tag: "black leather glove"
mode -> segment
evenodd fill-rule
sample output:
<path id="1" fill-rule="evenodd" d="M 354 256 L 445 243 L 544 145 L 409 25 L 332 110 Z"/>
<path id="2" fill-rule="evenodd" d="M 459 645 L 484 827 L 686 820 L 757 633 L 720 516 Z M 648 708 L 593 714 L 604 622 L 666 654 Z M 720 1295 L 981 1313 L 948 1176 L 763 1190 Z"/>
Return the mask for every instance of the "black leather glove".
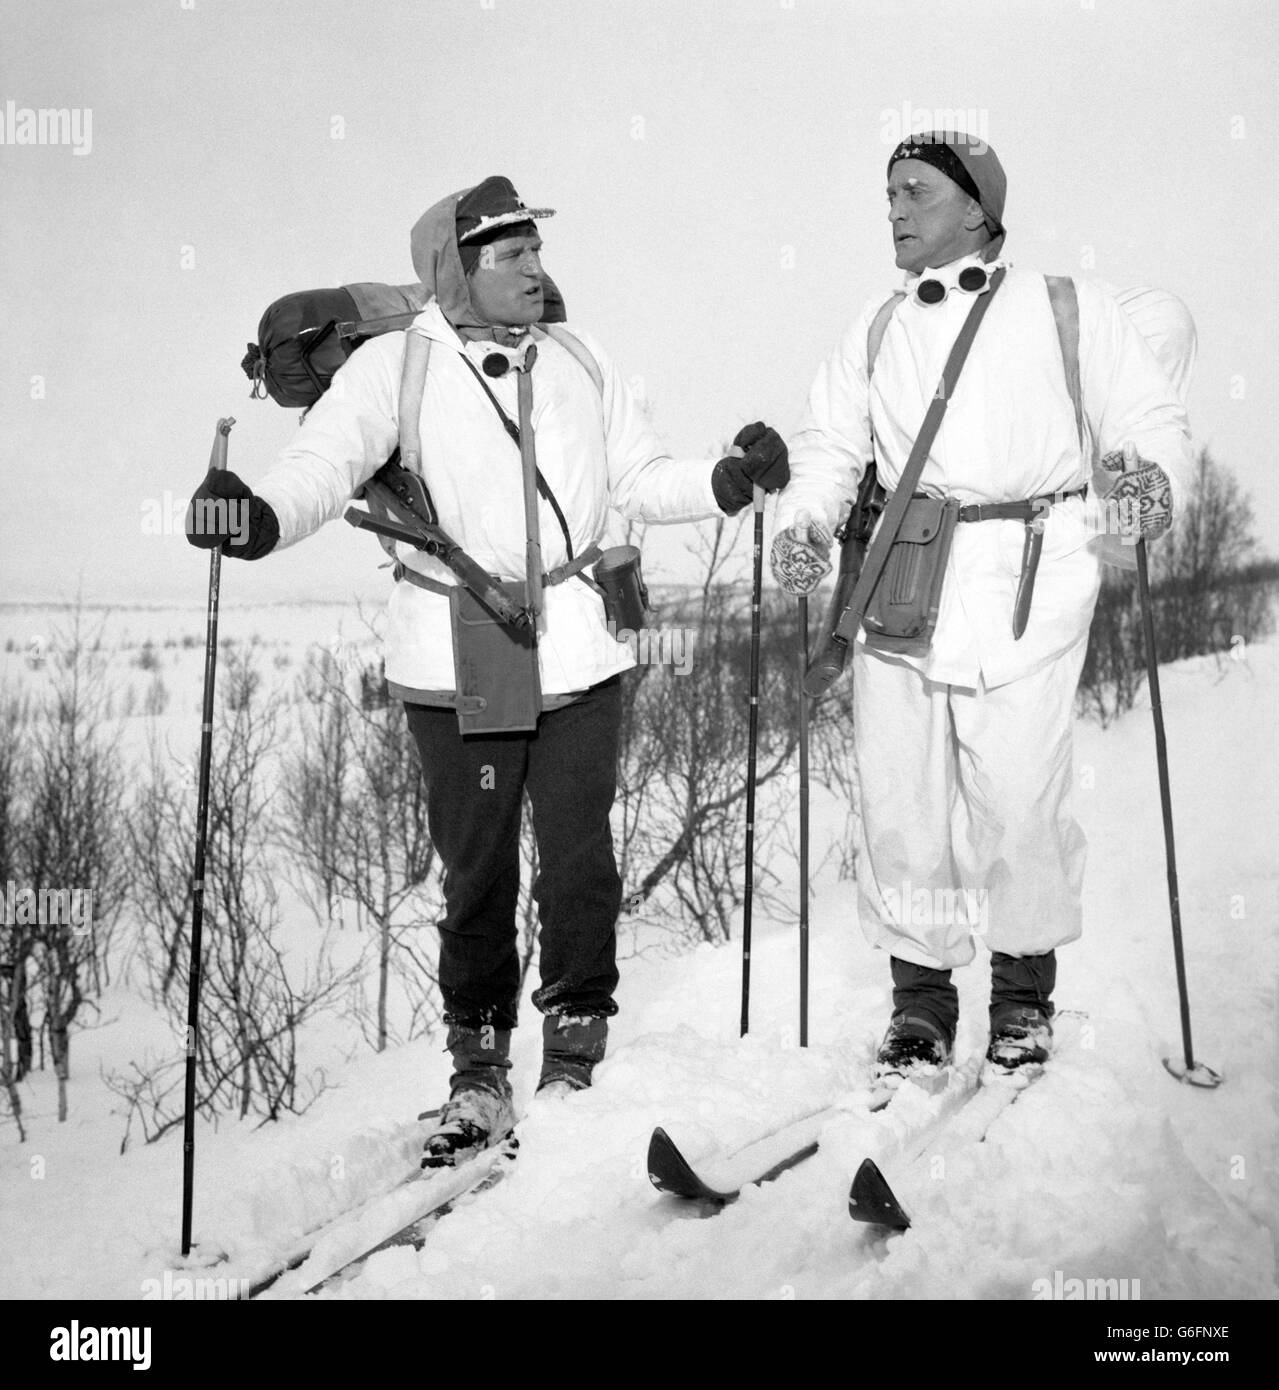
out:
<path id="1" fill-rule="evenodd" d="M 220 548 L 224 556 L 249 560 L 259 559 L 271 551 L 279 540 L 278 519 L 269 504 L 254 495 L 249 487 L 231 470 L 211 469 L 192 497 L 186 516 L 186 532 L 189 543 L 200 549 Z"/>
<path id="2" fill-rule="evenodd" d="M 721 510 L 731 516 L 752 502 L 754 485 L 759 484 L 767 493 L 785 488 L 790 478 L 786 445 L 776 431 L 759 421 L 741 428 L 732 443 L 744 451 L 742 457 L 728 456 L 716 462 L 712 475 L 712 486 L 716 501 Z"/>

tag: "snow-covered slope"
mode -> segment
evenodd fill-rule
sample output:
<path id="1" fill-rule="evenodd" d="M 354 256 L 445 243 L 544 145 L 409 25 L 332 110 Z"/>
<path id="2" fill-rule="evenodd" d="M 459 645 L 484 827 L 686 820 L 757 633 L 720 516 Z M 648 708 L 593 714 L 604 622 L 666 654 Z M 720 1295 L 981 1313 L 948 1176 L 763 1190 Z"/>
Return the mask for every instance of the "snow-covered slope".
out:
<path id="1" fill-rule="evenodd" d="M 795 923 L 756 921 L 751 1036 L 738 1039 L 738 945 L 626 961 L 610 1051 L 591 1092 L 531 1106 L 520 1128 L 520 1161 L 507 1181 L 440 1222 L 422 1253 L 388 1251 L 325 1298 L 1031 1298 L 1054 1277 L 1138 1281 L 1140 1298 L 1275 1298 L 1279 1204 L 1276 1199 L 1276 884 L 1279 646 L 1269 644 L 1227 662 L 1189 661 L 1164 672 L 1195 1051 L 1228 1078 L 1217 1092 L 1176 1085 L 1160 1063 L 1181 1050 L 1151 724 L 1144 705 L 1106 731 L 1081 722 L 1076 750 L 1080 812 L 1091 844 L 1084 940 L 1060 952 L 1058 1006 L 1088 1013 L 1061 1031 L 1062 1047 L 1045 1077 L 997 1121 L 984 1144 L 935 1142 L 914 1162 L 898 1141 L 939 1099 L 869 1117 L 860 1107 L 868 1062 L 889 1013 L 888 961 L 863 944 L 850 887 L 825 870 L 813 902 L 811 1047 L 797 1047 Z M 52 1123 L 41 1076 L 31 1086 L 33 1125 L 24 1147 L 4 1132 L 0 1293 L 9 1297 L 135 1297 L 177 1263 L 181 1157 L 178 1137 L 118 1156 L 120 1124 L 90 1078 L 150 1021 L 121 994 L 103 1028 L 76 1037 L 77 1081 L 70 1122 Z M 378 1058 L 359 1048 L 308 1114 L 261 1130 L 228 1122 L 199 1136 L 195 1223 L 201 1258 L 229 1257 L 210 1274 L 249 1274 L 299 1233 L 386 1186 L 415 1161 L 415 1113 L 441 1100 L 449 1069 L 439 1041 L 422 1040 Z M 644 1166 L 652 1126 L 666 1126 L 693 1160 L 826 1108 L 818 1155 L 711 1219 L 652 1190 Z M 863 1156 L 873 1153 L 916 1220 L 911 1232 L 888 1239 L 847 1219 L 848 1182 Z M 982 955 L 956 977 L 961 997 L 960 1055 L 982 1048 L 987 977 Z M 527 1102 L 540 1038 L 530 1010 L 516 1041 L 517 1097 Z M 817 825 L 839 826 L 841 808 L 819 799 Z M 793 894 L 795 868 L 772 864 Z"/>

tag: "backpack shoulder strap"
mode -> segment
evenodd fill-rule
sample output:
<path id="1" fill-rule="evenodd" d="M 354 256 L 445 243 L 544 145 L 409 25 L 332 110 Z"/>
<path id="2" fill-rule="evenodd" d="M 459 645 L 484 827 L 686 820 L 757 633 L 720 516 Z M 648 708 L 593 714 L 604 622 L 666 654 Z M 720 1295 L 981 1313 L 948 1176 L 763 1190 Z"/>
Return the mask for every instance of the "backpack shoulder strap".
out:
<path id="1" fill-rule="evenodd" d="M 421 465 L 420 417 L 431 347 L 431 338 L 410 328 L 407 332 L 399 395 L 399 450 L 402 466 L 420 479 Z M 597 559 L 601 552 L 596 544 L 574 559 L 570 532 L 558 503 L 539 471 L 538 478 L 539 488 L 548 499 L 560 522 L 571 563 L 550 572 L 545 581 L 551 584 L 561 583 Z M 539 334 L 551 337 L 572 355 L 591 379 L 603 399 L 603 374 L 593 354 L 575 335 L 558 325 L 539 325 Z M 505 414 L 482 378 L 475 374 L 501 416 Z M 382 538 L 382 545 L 395 559 L 395 542 Z M 444 588 L 427 581 L 422 586 L 448 592 Z M 421 577 L 410 575 L 416 583 Z"/>
<path id="2" fill-rule="evenodd" d="M 544 324 L 538 326 L 542 334 L 549 337 L 570 353 L 591 379 L 597 392 L 603 399 L 604 389 L 603 373 L 596 358 L 579 338 L 561 324 Z"/>
<path id="3" fill-rule="evenodd" d="M 867 371 L 868 381 L 873 371 L 875 362 L 887 327 L 897 306 L 905 297 L 904 291 L 896 291 L 880 308 L 869 325 L 867 341 Z"/>
<path id="4" fill-rule="evenodd" d="M 1080 445 L 1085 442 L 1085 431 L 1079 365 L 1079 311 L 1077 291 L 1074 281 L 1070 277 L 1044 276 L 1057 330 L 1067 387 L 1073 404 Z"/>
<path id="5" fill-rule="evenodd" d="M 424 334 L 411 329 L 406 332 L 406 344 L 400 386 L 398 415 L 401 459 L 404 467 L 414 473 L 420 473 L 421 461 L 421 447 L 419 425 L 432 340 Z"/>
<path id="6" fill-rule="evenodd" d="M 398 405 L 399 443 L 389 461 L 396 461 L 420 482 L 421 475 L 420 412 L 424 393 L 432 340 L 410 328 L 405 334 L 405 352 L 402 368 Z M 376 492 L 371 489 L 362 495 L 372 515 L 380 519 L 394 519 Z M 395 565 L 397 578 L 401 569 L 397 558 L 395 541 L 385 536 L 379 536 L 379 543 Z M 424 497 L 430 509 L 430 498 L 422 483 Z M 430 587 L 435 581 L 425 581 L 423 587 Z M 440 592 L 445 592 L 443 586 L 435 585 Z"/>

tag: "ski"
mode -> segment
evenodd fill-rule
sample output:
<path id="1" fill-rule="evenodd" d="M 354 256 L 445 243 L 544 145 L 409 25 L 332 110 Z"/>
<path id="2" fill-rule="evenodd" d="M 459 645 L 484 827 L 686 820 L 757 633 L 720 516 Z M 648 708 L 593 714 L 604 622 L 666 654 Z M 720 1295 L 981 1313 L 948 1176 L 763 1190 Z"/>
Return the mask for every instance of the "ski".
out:
<path id="1" fill-rule="evenodd" d="M 421 1180 L 423 1174 L 416 1163 L 411 1172 L 407 1172 L 393 1183 L 358 1205 L 342 1212 L 331 1220 L 305 1234 L 290 1247 L 287 1253 L 251 1280 L 248 1293 L 250 1300 L 257 1297 L 275 1284 L 287 1274 L 297 1269 L 307 1261 L 318 1244 L 329 1236 L 363 1217 L 392 1194 Z"/>
<path id="2" fill-rule="evenodd" d="M 893 1074 L 875 1081 L 872 1086 L 867 1108 L 870 1113 L 878 1113 L 886 1109 L 905 1083 L 928 1095 L 938 1095 L 950 1088 L 956 1079 L 955 1069 L 951 1064 L 941 1067 L 916 1068 L 907 1075 Z"/>
<path id="3" fill-rule="evenodd" d="M 395 1229 L 376 1247 L 365 1248 L 334 1274 L 366 1259 L 378 1249 L 411 1242 L 411 1229 L 420 1222 L 427 1226 L 452 1208 L 452 1204 L 480 1184 L 495 1185 L 498 1178 L 488 1184 L 489 1170 L 496 1156 L 510 1154 L 518 1142 L 509 1134 L 506 1139 L 457 1167 L 425 1169 L 416 1161 L 411 1170 L 362 1202 L 308 1232 L 249 1283 L 248 1298 L 255 1299 L 287 1276 L 305 1266 L 325 1242 L 368 1222 L 384 1231 L 392 1221 Z M 427 1111 L 418 1120 L 433 1118 L 439 1111 Z M 300 1291 L 311 1292 L 309 1286 Z"/>
<path id="4" fill-rule="evenodd" d="M 292 1244 L 284 1255 L 276 1258 L 269 1266 L 250 1281 L 248 1295 L 251 1300 L 264 1292 L 286 1275 L 305 1263 L 319 1243 L 334 1233 L 361 1219 L 396 1192 L 424 1179 L 424 1174 L 419 1161 L 415 1160 L 412 1167 L 355 1206 L 348 1208 L 329 1220 L 305 1233 Z M 436 1117 L 439 1110 L 429 1110 L 417 1116 L 419 1122 Z"/>
<path id="5" fill-rule="evenodd" d="M 983 1141 L 991 1126 L 1018 1098 L 1043 1069 L 1039 1068 L 1036 1073 L 1018 1079 L 1004 1078 L 993 1081 L 983 1080 L 977 1091 L 949 1121 L 931 1130 L 924 1144 L 916 1147 L 908 1162 L 914 1164 L 944 1135 L 948 1142 Z M 849 1196 L 849 1213 L 852 1219 L 893 1231 L 903 1231 L 911 1227 L 911 1218 L 896 1196 L 873 1158 L 867 1157 L 861 1163 L 851 1185 Z"/>
<path id="6" fill-rule="evenodd" d="M 1009 1073 L 984 1062 L 978 1075 L 978 1083 L 955 1112 L 928 1128 L 925 1139 L 915 1145 L 904 1166 L 915 1164 L 944 1137 L 947 1144 L 984 1142 L 995 1123 L 1044 1073 L 1047 1064 L 1030 1064 Z M 849 1212 L 851 1219 L 888 1231 L 903 1232 L 913 1225 L 909 1213 L 888 1182 L 874 1158 L 868 1156 L 861 1162 L 850 1187 Z M 1057 1023 L 1071 1025 L 1087 1019 L 1087 1013 L 1079 1010 L 1064 1010 L 1057 1013 Z"/>
<path id="7" fill-rule="evenodd" d="M 854 1113 L 844 1104 L 825 1107 L 728 1154 L 713 1153 L 694 1167 L 664 1128 L 655 1128 L 649 1142 L 647 1166 L 650 1181 L 659 1192 L 685 1200 L 700 1202 L 718 1210 L 738 1199 L 745 1187 L 765 1185 L 818 1153 L 821 1129 L 833 1120 Z M 965 1097 L 972 1084 L 971 1078 L 948 1067 L 933 1074 L 890 1086 L 876 1085 L 868 1093 L 865 1108 L 869 1115 L 885 1111 L 904 1086 L 931 1096 L 943 1095 L 943 1111 Z"/>
<path id="8" fill-rule="evenodd" d="M 428 1180 L 431 1191 L 430 1203 L 385 1237 L 344 1262 L 329 1273 L 307 1284 L 302 1292 L 310 1295 L 349 1278 L 366 1264 L 374 1255 L 393 1248 L 408 1247 L 419 1250 L 424 1246 L 431 1228 L 456 1208 L 463 1198 L 476 1196 L 497 1186 L 512 1168 L 518 1147 L 518 1142 L 509 1136 L 505 1141 L 487 1149 L 456 1168 L 439 1171 Z"/>
<path id="9" fill-rule="evenodd" d="M 768 1183 L 818 1152 L 818 1141 L 813 1138 L 786 1152 L 761 1171 L 745 1168 L 743 1177 L 726 1176 L 722 1161 L 716 1168 L 717 1178 L 713 1183 L 697 1173 L 664 1129 L 656 1127 L 651 1135 L 646 1164 L 650 1180 L 657 1191 L 687 1200 L 706 1202 L 722 1206 L 737 1200 L 744 1187 Z M 740 1169 L 742 1153 L 729 1160 L 736 1159 Z M 762 1139 L 753 1149 L 770 1142 Z"/>

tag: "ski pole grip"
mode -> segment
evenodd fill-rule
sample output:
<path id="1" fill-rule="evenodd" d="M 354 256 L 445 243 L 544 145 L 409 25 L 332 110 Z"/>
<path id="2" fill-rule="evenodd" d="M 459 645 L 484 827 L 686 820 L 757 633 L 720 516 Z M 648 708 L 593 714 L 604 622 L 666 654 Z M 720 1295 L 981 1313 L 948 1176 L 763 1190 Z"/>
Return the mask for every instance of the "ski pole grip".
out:
<path id="1" fill-rule="evenodd" d="M 219 420 L 216 427 L 214 443 L 212 447 L 209 466 L 210 470 L 224 471 L 227 467 L 228 445 L 228 438 L 230 430 L 235 423 L 234 417 L 224 417 Z"/>
<path id="2" fill-rule="evenodd" d="M 832 635 L 825 648 L 808 670 L 803 683 L 804 692 L 811 698 L 816 698 L 824 694 L 843 673 L 847 659 L 848 645 L 841 637 Z"/>

